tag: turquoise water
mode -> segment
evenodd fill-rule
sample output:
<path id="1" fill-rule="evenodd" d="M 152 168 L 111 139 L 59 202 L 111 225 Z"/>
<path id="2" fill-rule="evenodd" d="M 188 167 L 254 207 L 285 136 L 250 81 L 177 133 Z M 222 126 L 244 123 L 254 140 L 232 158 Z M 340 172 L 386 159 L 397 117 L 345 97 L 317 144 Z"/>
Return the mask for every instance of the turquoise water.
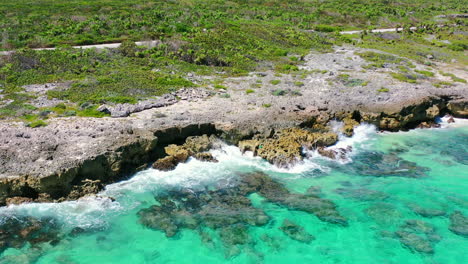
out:
<path id="1" fill-rule="evenodd" d="M 0 263 L 307 263 L 468 263 L 468 239 L 449 230 L 451 214 L 456 210 L 468 217 L 468 126 L 456 126 L 439 129 L 416 130 L 396 133 L 376 133 L 372 126 L 360 125 L 354 138 L 342 138 L 338 147 L 353 146 L 353 151 L 343 160 L 331 161 L 310 152 L 305 162 L 289 170 L 279 169 L 257 158 L 241 154 L 236 147 L 227 147 L 213 151 L 220 163 L 205 163 L 192 160 L 170 172 L 161 172 L 150 169 L 139 173 L 127 181 L 111 185 L 100 194 L 103 198 L 89 197 L 77 201 L 58 204 L 30 204 L 0 209 L 0 225 L 13 218 L 21 222 L 27 215 L 41 220 L 44 233 L 52 233 L 53 239 L 40 243 L 9 244 L 0 256 Z M 240 219 L 251 210 L 267 216 L 267 221 L 256 225 L 246 221 L 233 224 L 242 230 L 233 232 L 229 226 L 210 226 L 205 217 L 190 227 L 179 227 L 169 238 L 164 231 L 142 225 L 140 211 L 155 205 L 164 205 L 164 199 L 177 202 L 179 208 L 187 206 L 185 193 L 192 192 L 201 197 L 206 194 L 223 196 L 227 190 L 236 190 L 240 179 L 250 172 L 264 172 L 266 177 L 287 187 L 290 197 L 313 197 L 317 200 L 329 199 L 336 207 L 336 212 L 347 220 L 345 225 L 321 220 L 314 214 L 291 206 L 284 200 L 255 191 L 244 194 L 236 192 L 230 198 L 248 198 L 247 203 L 231 205 L 230 210 L 219 211 L 229 219 Z M 308 233 L 316 239 L 308 242 L 298 241 L 285 234 L 280 228 L 285 218 L 299 226 L 300 234 Z M 235 234 L 234 242 L 225 238 Z M 203 213 L 195 210 L 193 214 L 199 217 Z M 295 196 L 309 192 L 312 196 Z M 114 197 L 114 201 L 104 197 Z"/>

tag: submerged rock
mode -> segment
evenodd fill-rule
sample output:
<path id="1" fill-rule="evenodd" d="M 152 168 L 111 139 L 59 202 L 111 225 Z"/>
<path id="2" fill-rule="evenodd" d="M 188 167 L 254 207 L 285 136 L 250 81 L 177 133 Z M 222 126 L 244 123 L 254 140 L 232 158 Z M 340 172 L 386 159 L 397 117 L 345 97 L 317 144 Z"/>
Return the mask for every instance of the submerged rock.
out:
<path id="1" fill-rule="evenodd" d="M 369 152 L 365 153 L 361 153 L 353 158 L 353 163 L 350 165 L 355 174 L 362 175 L 380 177 L 396 176 L 401 177 L 416 178 L 425 177 L 428 170 L 428 168 L 419 166 L 415 163 L 403 159 L 394 154 L 385 154 L 381 152 Z M 349 170 L 348 165 L 345 169 Z"/>
<path id="2" fill-rule="evenodd" d="M 409 208 L 414 212 L 419 215 L 430 218 L 435 217 L 442 216 L 446 215 L 446 212 L 442 210 L 435 209 L 429 208 L 424 208 L 419 206 L 415 204 L 408 204 Z"/>
<path id="3" fill-rule="evenodd" d="M 174 237 L 182 228 L 197 229 L 210 228 L 219 232 L 224 245 L 230 256 L 239 250 L 238 246 L 247 243 L 251 240 L 247 231 L 250 226 L 264 226 L 270 222 L 270 218 L 262 209 L 254 207 L 248 196 L 253 193 L 257 193 L 265 198 L 267 202 L 272 202 L 292 210 L 301 210 L 315 215 L 323 221 L 347 226 L 347 220 L 340 215 L 332 201 L 320 198 L 313 194 L 299 194 L 291 193 L 281 184 L 275 181 L 266 174 L 258 172 L 241 175 L 233 185 L 217 190 L 207 190 L 197 191 L 189 189 L 171 190 L 165 194 L 155 197 L 159 203 L 138 212 L 140 223 L 150 228 L 165 232 L 167 237 Z M 306 242 L 312 240 L 313 236 L 307 235 L 299 228 L 290 223 L 286 223 L 283 231 L 287 232 L 295 239 Z"/>
<path id="4" fill-rule="evenodd" d="M 414 252 L 417 252 L 429 254 L 434 254 L 434 249 L 433 245 L 441 240 L 441 237 L 435 232 L 435 228 L 430 224 L 424 221 L 420 220 L 408 220 L 402 225 L 401 225 L 399 230 L 395 232 L 396 235 L 402 244 L 404 246 Z"/>
<path id="5" fill-rule="evenodd" d="M 468 217 L 464 216 L 460 211 L 454 211 L 450 216 L 450 223 L 449 230 L 458 235 L 468 237 Z"/>
<path id="6" fill-rule="evenodd" d="M 358 189 L 350 188 L 336 188 L 335 192 L 347 198 L 351 198 L 364 201 L 376 201 L 374 200 L 382 201 L 388 198 L 388 194 L 378 191 L 368 189 L 364 188 L 356 188 Z"/>
<path id="7" fill-rule="evenodd" d="M 399 238 L 400 242 L 406 247 L 412 251 L 420 252 L 422 253 L 433 254 L 434 250 L 430 242 L 422 237 L 416 234 L 408 232 L 402 231 L 397 231 L 396 234 Z"/>
<path id="8" fill-rule="evenodd" d="M 292 239 L 305 243 L 308 243 L 315 239 L 315 237 L 306 232 L 303 227 L 300 226 L 287 219 L 283 221 L 282 226 L 278 228 L 281 230 L 288 236 Z"/>
<path id="9" fill-rule="evenodd" d="M 52 218 L 39 218 L 15 216 L 0 216 L 0 253 L 7 248 L 15 248 L 19 249 L 27 245 L 28 243 L 34 246 L 35 244 L 50 242 L 51 244 L 55 244 L 61 239 L 60 230 L 60 225 Z"/>

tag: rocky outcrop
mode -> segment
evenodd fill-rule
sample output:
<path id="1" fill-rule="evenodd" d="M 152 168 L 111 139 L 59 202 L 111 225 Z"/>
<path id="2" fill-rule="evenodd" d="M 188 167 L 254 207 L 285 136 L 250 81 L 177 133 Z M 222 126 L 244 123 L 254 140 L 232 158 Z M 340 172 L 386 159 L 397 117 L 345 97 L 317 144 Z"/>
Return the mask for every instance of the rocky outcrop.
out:
<path id="1" fill-rule="evenodd" d="M 447 109 L 456 117 L 464 118 L 468 118 L 468 100 L 466 99 L 459 99 L 457 100 L 451 100 L 447 105 Z"/>
<path id="2" fill-rule="evenodd" d="M 240 151 L 253 151 L 255 155 L 262 157 L 271 163 L 281 167 L 287 167 L 303 159 L 302 147 L 304 147 L 309 149 L 317 147 L 328 146 L 335 144 L 338 139 L 338 135 L 332 132 L 321 133 L 315 132 L 311 132 L 305 129 L 297 128 L 291 128 L 278 131 L 272 138 L 260 138 L 251 140 L 247 140 L 239 142 Z"/>
<path id="3" fill-rule="evenodd" d="M 215 144 L 219 143 L 219 139 L 213 136 L 209 137 L 206 135 L 201 135 L 203 136 L 188 137 L 183 145 L 179 145 L 173 144 L 166 146 L 164 149 L 167 156 L 157 160 L 152 167 L 159 170 L 166 171 L 174 169 L 179 163 L 186 162 L 190 156 L 194 156 L 197 160 L 216 162 L 216 160 L 210 153 L 204 152 L 216 146 Z"/>
<path id="4" fill-rule="evenodd" d="M 106 184 L 115 182 L 142 169 L 147 168 L 149 162 L 154 159 L 160 149 L 165 147 L 165 139 L 170 138 L 175 141 L 184 139 L 190 135 L 205 134 L 210 134 L 215 131 L 214 126 L 207 124 L 198 124 L 166 130 L 158 130 L 153 133 L 149 131 L 133 130 L 124 137 L 120 137 L 120 141 L 115 145 L 110 145 L 100 154 L 64 164 L 62 168 L 49 174 L 30 175 L 6 177 L 0 178 L 0 205 L 7 204 L 7 198 L 17 197 L 13 199 L 9 199 L 8 203 L 16 203 L 20 201 L 29 202 L 33 201 L 40 202 L 60 201 L 74 199 L 100 191 Z M 200 145 L 207 143 L 203 141 Z M 165 133 L 169 132 L 170 136 Z"/>

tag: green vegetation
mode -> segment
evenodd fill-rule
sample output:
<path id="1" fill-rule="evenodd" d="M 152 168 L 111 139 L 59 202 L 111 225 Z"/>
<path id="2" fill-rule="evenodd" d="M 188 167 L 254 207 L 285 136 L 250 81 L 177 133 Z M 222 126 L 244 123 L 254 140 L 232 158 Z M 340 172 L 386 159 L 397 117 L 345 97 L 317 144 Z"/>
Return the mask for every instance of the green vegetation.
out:
<path id="1" fill-rule="evenodd" d="M 269 108 L 273 105 L 269 103 L 265 104 L 262 104 L 262 107 L 267 108 Z"/>
<path id="2" fill-rule="evenodd" d="M 354 78 L 350 78 L 350 75 L 348 74 L 341 74 L 337 76 L 337 80 L 347 87 L 365 86 L 369 83 L 361 79 Z"/>
<path id="3" fill-rule="evenodd" d="M 417 83 L 417 76 L 410 74 L 406 74 L 391 72 L 393 73 L 390 73 L 391 76 L 396 79 L 403 82 L 413 83 Z"/>
<path id="4" fill-rule="evenodd" d="M 368 52 L 359 53 L 355 53 L 360 56 L 367 61 L 371 62 L 370 64 L 365 67 L 366 68 L 370 69 L 371 68 L 384 68 L 385 64 L 391 63 L 395 64 L 399 64 L 404 60 L 402 59 L 392 55 L 370 51 L 366 51 Z"/>
<path id="5" fill-rule="evenodd" d="M 255 91 L 252 89 L 247 89 L 246 92 L 246 94 L 254 93 Z"/>
<path id="6" fill-rule="evenodd" d="M 278 80 L 272 80 L 269 82 L 273 85 L 277 85 L 282 81 Z"/>
<path id="7" fill-rule="evenodd" d="M 302 29 L 313 29 L 324 32 L 330 32 L 353 27 L 367 28 L 369 24 L 379 27 L 392 27 L 398 24 L 408 23 L 429 22 L 433 20 L 435 15 L 451 13 L 466 13 L 466 6 L 463 1 L 455 0 L 440 1 L 432 0 L 400 0 L 396 1 L 380 0 L 353 1 L 335 0 L 322 1 L 314 0 L 309 1 L 293 0 L 287 2 L 278 0 L 258 0 L 254 1 L 236 0 L 229 1 L 215 0 L 154 1 L 140 0 L 18 0 L 2 0 L 0 7 L 0 25 L 5 25 L 2 29 L 2 48 L 6 49 L 28 47 L 44 47 L 62 45 L 102 43 L 122 41 L 128 39 L 134 40 L 179 38 L 185 40 L 201 33 L 216 31 L 229 23 L 241 23 L 247 21 L 260 25 L 275 24 L 284 29 L 291 27 Z"/>
<path id="8" fill-rule="evenodd" d="M 460 78 L 451 73 L 440 72 L 440 74 L 447 77 L 451 77 L 451 79 L 455 82 L 467 83 L 466 79 Z"/>
<path id="9" fill-rule="evenodd" d="M 42 120 L 38 120 L 31 122 L 26 125 L 29 127 L 34 128 L 47 126 L 47 123 Z"/>
<path id="10" fill-rule="evenodd" d="M 304 83 L 300 81 L 296 81 L 295 80 L 294 85 L 300 87 L 304 86 Z"/>
<path id="11" fill-rule="evenodd" d="M 435 86 L 433 87 L 440 88 L 444 88 L 449 87 L 453 85 L 453 83 L 444 81 L 442 81 L 432 84 Z"/>
<path id="12" fill-rule="evenodd" d="M 360 36 L 355 36 L 354 41 L 359 47 L 375 49 L 381 50 L 386 52 L 417 61 L 419 63 L 429 66 L 433 65 L 432 61 L 450 62 L 456 60 L 463 64 L 468 63 L 468 58 L 462 54 L 466 51 L 468 38 L 464 33 L 467 27 L 461 22 L 452 21 L 454 25 L 447 27 L 437 27 L 435 23 L 425 23 L 426 28 L 415 32 L 405 31 L 401 33 L 393 33 L 371 34 Z M 419 26 L 424 25 L 413 23 L 411 25 Z"/>
<path id="13" fill-rule="evenodd" d="M 278 89 L 276 91 L 275 89 L 272 93 L 272 95 L 277 96 L 283 96 L 287 94 L 288 92 L 286 90 Z"/>
<path id="14" fill-rule="evenodd" d="M 382 87 L 376 91 L 380 93 L 381 92 L 389 92 L 389 89 L 384 87 Z"/>
<path id="15" fill-rule="evenodd" d="M 433 77 L 436 75 L 432 72 L 423 70 L 415 70 L 415 72 L 423 75 L 427 77 Z"/>

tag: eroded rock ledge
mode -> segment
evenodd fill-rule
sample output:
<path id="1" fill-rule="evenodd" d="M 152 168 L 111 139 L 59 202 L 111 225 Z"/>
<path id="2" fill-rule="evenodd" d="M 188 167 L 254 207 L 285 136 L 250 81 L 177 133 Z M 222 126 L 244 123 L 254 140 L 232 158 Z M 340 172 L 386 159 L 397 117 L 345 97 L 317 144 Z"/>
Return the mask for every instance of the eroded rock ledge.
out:
<path id="1" fill-rule="evenodd" d="M 272 163 L 282 166 L 287 166 L 297 160 L 302 159 L 301 147 L 318 148 L 335 144 L 338 135 L 326 125 L 332 120 L 343 120 L 345 124 L 341 132 L 347 135 L 352 135 L 354 125 L 364 122 L 376 125 L 379 129 L 393 131 L 415 128 L 423 122 L 430 124 L 435 117 L 447 114 L 464 118 L 468 117 L 468 100 L 460 97 L 444 96 L 431 96 L 384 109 L 380 106 L 365 108 L 346 106 L 338 106 L 334 109 L 309 107 L 278 113 L 268 109 L 252 115 L 237 115 L 230 117 L 220 114 L 207 114 L 203 109 L 186 115 L 191 117 L 186 119 L 175 117 L 177 104 L 169 107 L 167 118 L 163 119 L 152 116 L 96 119 L 64 118 L 54 121 L 45 128 L 33 129 L 27 128 L 15 123 L 0 123 L 0 205 L 33 201 L 40 202 L 73 199 L 98 192 L 106 185 L 126 178 L 139 170 L 147 168 L 156 160 L 166 160 L 169 169 L 191 156 L 204 160 L 213 160 L 204 152 L 213 146 L 213 140 L 209 136 L 214 135 L 228 143 L 239 145 L 242 150 L 250 150 Z M 207 140 L 204 145 L 190 145 L 190 136 L 207 135 L 201 139 Z"/>

